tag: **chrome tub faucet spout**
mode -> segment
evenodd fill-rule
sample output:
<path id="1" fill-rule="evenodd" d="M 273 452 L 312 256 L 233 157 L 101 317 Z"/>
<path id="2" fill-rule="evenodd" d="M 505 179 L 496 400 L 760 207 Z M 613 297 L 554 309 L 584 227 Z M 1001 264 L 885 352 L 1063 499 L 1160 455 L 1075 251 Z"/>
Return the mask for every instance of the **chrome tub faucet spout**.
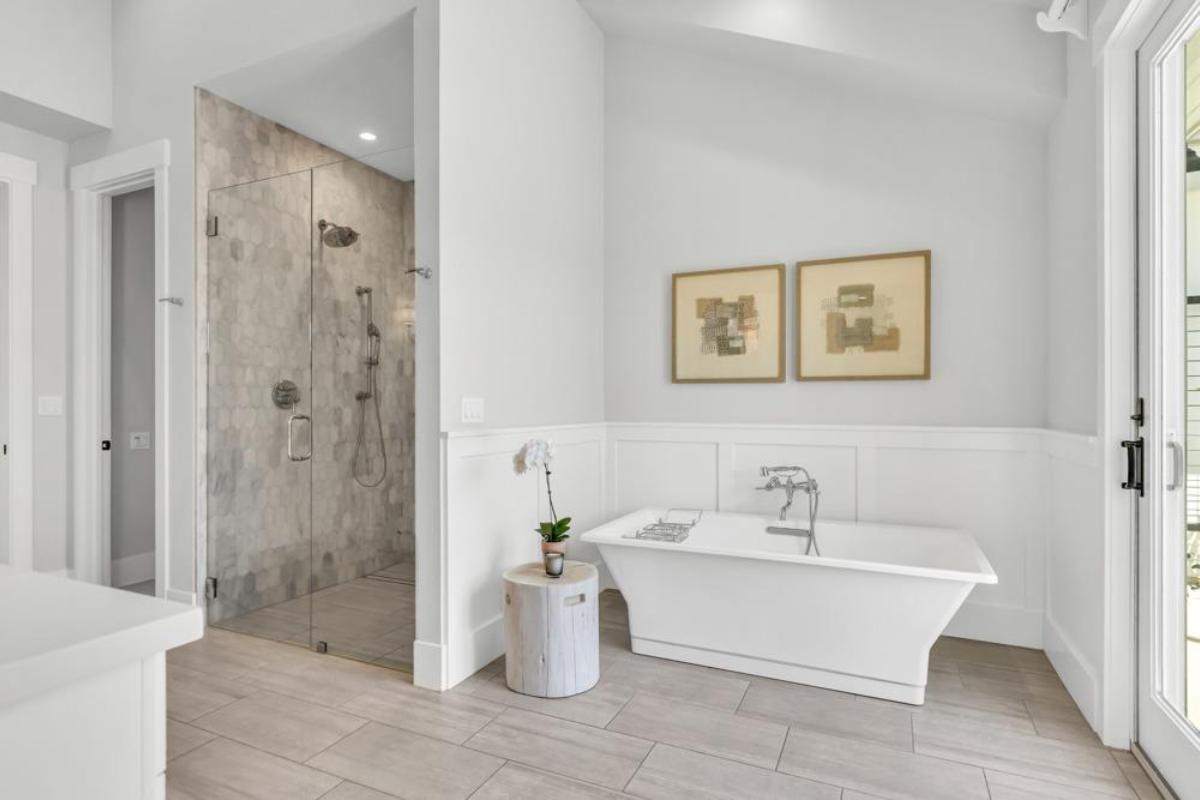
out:
<path id="1" fill-rule="evenodd" d="M 772 491 L 781 488 L 785 493 L 785 502 L 781 508 L 779 515 L 779 522 L 787 522 L 787 515 L 793 503 L 796 491 L 802 491 L 807 495 L 809 502 L 809 525 L 807 529 L 787 526 L 768 526 L 767 532 L 773 534 L 799 536 L 806 536 L 809 540 L 804 554 L 821 554 L 817 543 L 815 525 L 820 493 L 819 485 L 806 469 L 800 466 L 762 466 L 759 474 L 768 481 L 757 489 L 761 491 Z M 802 474 L 803 480 L 797 480 Z"/>

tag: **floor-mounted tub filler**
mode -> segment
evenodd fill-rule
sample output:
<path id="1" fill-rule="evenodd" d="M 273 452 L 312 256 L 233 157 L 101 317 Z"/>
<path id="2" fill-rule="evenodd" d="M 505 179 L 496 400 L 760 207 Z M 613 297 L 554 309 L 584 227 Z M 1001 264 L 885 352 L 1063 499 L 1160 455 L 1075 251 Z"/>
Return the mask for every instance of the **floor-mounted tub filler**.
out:
<path id="1" fill-rule="evenodd" d="M 808 536 L 780 535 L 777 520 L 762 516 L 715 512 L 685 514 L 645 508 L 585 533 L 581 540 L 596 544 L 627 604 L 633 652 L 913 704 L 924 703 L 929 650 L 976 584 L 996 584 L 996 574 L 972 536 L 954 530 L 825 520 L 819 523 L 820 555 L 805 555 Z"/>

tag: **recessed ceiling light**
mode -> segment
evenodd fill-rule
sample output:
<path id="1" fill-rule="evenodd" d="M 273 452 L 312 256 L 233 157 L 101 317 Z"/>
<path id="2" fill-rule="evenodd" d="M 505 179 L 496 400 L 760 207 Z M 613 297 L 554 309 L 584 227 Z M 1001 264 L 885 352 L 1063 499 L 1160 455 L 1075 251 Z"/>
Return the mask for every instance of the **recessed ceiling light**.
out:
<path id="1" fill-rule="evenodd" d="M 359 138 L 365 141 L 377 141 L 377 136 L 375 133 L 368 131 L 363 131 L 359 133 Z"/>

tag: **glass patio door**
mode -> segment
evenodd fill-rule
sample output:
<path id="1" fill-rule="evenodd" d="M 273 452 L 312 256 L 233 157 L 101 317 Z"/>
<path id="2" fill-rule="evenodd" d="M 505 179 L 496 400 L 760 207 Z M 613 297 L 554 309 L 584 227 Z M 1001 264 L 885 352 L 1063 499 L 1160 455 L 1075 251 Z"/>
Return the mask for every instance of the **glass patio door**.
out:
<path id="1" fill-rule="evenodd" d="M 1175 0 L 1155 26 L 1138 53 L 1139 133 L 1138 391 L 1144 402 L 1141 427 L 1129 444 L 1142 456 L 1137 534 L 1138 661 L 1137 744 L 1180 798 L 1200 798 L 1200 575 L 1197 546 L 1200 529 L 1200 35 L 1200 0 Z"/>
<path id="2" fill-rule="evenodd" d="M 312 321 L 312 175 L 307 171 L 211 191 L 208 209 L 208 331 L 209 369 L 207 393 L 208 612 L 210 624 L 276 640 L 311 646 L 312 642 Z"/>

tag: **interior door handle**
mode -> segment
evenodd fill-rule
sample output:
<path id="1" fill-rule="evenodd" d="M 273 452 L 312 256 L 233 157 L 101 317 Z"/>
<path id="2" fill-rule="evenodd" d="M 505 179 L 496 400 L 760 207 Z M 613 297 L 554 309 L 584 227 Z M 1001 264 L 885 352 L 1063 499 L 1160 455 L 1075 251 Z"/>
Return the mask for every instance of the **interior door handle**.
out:
<path id="1" fill-rule="evenodd" d="M 311 417 L 307 415 L 294 413 L 289 416 L 287 426 L 287 447 L 289 459 L 294 462 L 301 462 L 309 460 L 312 454 L 312 440 Z M 295 430 L 297 422 L 306 422 L 308 429 L 308 442 L 307 451 L 303 453 L 296 453 L 295 448 Z"/>
<path id="2" fill-rule="evenodd" d="M 1140 437 L 1136 439 L 1122 441 L 1121 445 L 1126 451 L 1126 480 L 1122 482 L 1121 488 L 1137 492 L 1139 496 L 1144 496 L 1144 486 L 1143 439 Z"/>
<path id="3" fill-rule="evenodd" d="M 1185 469 L 1185 453 L 1182 444 L 1173 438 L 1166 443 L 1171 454 L 1172 468 L 1172 481 L 1165 487 L 1169 491 L 1175 491 L 1181 489 L 1186 478 Z"/>

